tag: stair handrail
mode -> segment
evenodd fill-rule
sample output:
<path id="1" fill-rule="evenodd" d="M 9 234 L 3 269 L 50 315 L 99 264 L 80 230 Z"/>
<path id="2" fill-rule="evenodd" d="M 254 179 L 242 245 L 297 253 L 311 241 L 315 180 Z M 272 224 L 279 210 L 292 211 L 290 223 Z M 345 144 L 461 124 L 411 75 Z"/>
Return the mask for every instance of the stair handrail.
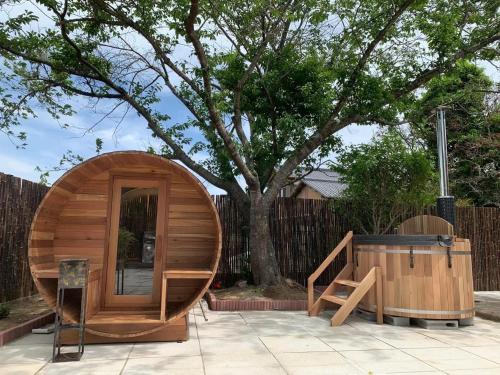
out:
<path id="1" fill-rule="evenodd" d="M 324 270 L 331 264 L 344 248 L 348 248 L 347 255 L 347 261 L 352 263 L 352 244 L 353 232 L 349 231 L 339 244 L 335 247 L 332 251 L 319 266 L 308 278 L 308 307 L 310 308 L 314 303 L 314 283 Z"/>

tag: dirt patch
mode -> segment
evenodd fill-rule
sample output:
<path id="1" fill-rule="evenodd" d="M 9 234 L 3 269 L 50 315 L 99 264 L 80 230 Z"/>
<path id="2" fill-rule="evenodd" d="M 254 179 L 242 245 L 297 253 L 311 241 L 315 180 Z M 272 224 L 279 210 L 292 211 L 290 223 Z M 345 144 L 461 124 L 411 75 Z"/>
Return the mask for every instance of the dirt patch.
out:
<path id="1" fill-rule="evenodd" d="M 215 290 L 211 290 L 217 299 L 226 300 L 253 300 L 257 299 L 262 300 L 307 300 L 307 289 L 299 284 L 288 281 L 285 285 L 269 287 L 262 287 L 251 285 L 243 287 L 234 286 L 229 288 Z"/>
<path id="2" fill-rule="evenodd" d="M 12 301 L 5 303 L 9 306 L 10 310 L 9 316 L 0 320 L 0 331 L 3 331 L 35 318 L 46 314 L 51 311 L 51 310 L 40 295 L 36 295 L 34 296 L 28 297 Z"/>

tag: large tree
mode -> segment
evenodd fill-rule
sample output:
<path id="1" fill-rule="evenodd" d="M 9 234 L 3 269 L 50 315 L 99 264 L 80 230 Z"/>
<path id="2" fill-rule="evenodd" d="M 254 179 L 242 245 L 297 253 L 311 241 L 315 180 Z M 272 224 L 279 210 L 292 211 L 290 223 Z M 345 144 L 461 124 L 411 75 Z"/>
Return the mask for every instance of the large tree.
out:
<path id="1" fill-rule="evenodd" d="M 258 284 L 279 284 L 282 280 L 270 237 L 268 221 L 269 207 L 292 173 L 314 167 L 326 157 L 335 143 L 335 133 L 352 123 L 392 122 L 425 83 L 448 70 L 463 58 L 497 58 L 500 26 L 496 1 L 348 0 L 256 0 L 250 1 L 187 0 L 139 1 L 67 0 L 36 1 L 39 13 L 5 11 L 7 21 L 0 23 L 0 52 L 4 59 L 1 130 L 15 137 L 20 118 L 32 115 L 33 101 L 41 103 L 54 116 L 73 113 L 67 97 L 78 96 L 89 98 L 95 106 L 112 100 L 115 106 L 128 106 L 144 118 L 153 134 L 164 142 L 163 156 L 178 160 L 212 184 L 228 192 L 246 214 L 250 230 L 251 264 L 254 280 Z M 169 122 L 169 109 L 161 104 L 161 91 L 169 91 L 181 101 L 193 117 L 180 125 Z M 188 139 L 189 130 L 196 130 L 201 140 Z M 203 161 L 198 155 L 208 155 Z"/>

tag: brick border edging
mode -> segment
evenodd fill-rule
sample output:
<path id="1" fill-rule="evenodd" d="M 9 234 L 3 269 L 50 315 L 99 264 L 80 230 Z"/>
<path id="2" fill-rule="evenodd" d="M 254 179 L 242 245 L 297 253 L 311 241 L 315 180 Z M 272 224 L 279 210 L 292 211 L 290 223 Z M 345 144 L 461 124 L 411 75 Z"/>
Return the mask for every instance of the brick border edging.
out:
<path id="1" fill-rule="evenodd" d="M 0 347 L 1 347 L 14 340 L 26 334 L 31 332 L 32 329 L 41 327 L 47 324 L 54 322 L 54 312 L 50 312 L 45 314 L 20 324 L 19 325 L 0 332 Z"/>
<path id="2" fill-rule="evenodd" d="M 207 291 L 206 298 L 210 310 L 219 311 L 265 311 L 269 310 L 290 311 L 307 311 L 307 300 L 266 300 L 262 299 L 244 300 L 225 300 L 217 299 L 213 292 Z"/>

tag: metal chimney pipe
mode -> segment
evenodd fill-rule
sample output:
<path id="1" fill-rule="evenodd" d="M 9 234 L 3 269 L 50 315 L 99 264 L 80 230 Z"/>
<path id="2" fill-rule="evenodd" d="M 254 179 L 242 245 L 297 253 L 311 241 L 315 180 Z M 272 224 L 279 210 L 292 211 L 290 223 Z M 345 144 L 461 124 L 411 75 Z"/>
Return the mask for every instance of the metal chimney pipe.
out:
<path id="1" fill-rule="evenodd" d="M 446 124 L 445 112 L 443 107 L 439 107 L 437 114 L 437 137 L 438 159 L 439 163 L 440 185 L 440 196 L 444 197 L 448 196 L 448 168 L 447 147 Z"/>
<path id="2" fill-rule="evenodd" d="M 437 141 L 440 182 L 440 196 L 437 200 L 437 207 L 438 215 L 452 224 L 455 225 L 455 210 L 454 197 L 449 195 L 448 184 L 448 162 L 447 147 L 446 124 L 445 110 L 444 107 L 438 107 L 437 112 Z"/>

